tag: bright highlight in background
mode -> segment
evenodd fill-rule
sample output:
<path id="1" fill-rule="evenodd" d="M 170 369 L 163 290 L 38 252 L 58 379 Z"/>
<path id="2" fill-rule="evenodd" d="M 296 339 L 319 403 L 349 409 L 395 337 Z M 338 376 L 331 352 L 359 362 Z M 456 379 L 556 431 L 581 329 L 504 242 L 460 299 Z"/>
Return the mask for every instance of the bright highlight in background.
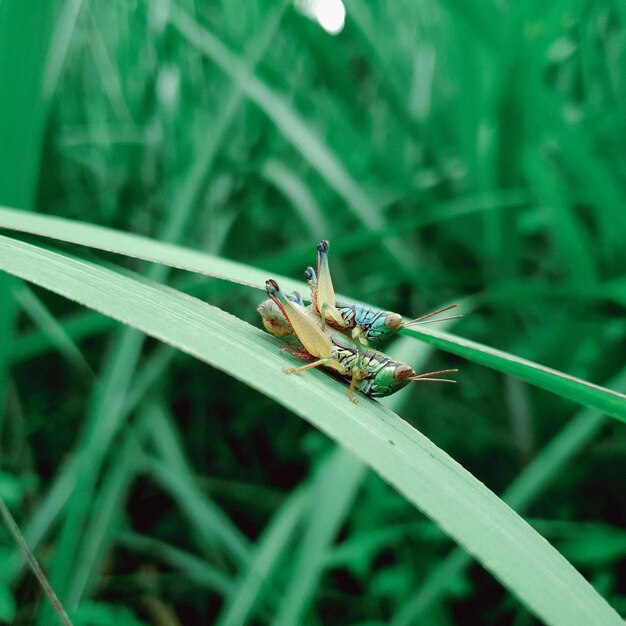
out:
<path id="1" fill-rule="evenodd" d="M 341 32 L 344 26 L 346 11 L 342 0 L 295 0 L 296 7 L 305 15 L 311 19 L 318 22 L 322 28 L 330 34 L 335 35 Z"/>

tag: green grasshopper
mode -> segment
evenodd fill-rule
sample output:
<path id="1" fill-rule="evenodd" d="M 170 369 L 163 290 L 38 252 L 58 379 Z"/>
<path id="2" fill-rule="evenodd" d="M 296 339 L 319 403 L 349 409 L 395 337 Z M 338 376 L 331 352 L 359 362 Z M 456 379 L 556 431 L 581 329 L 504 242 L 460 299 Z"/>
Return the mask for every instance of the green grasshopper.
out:
<path id="1" fill-rule="evenodd" d="M 402 328 L 434 321 L 442 321 L 459 318 L 460 315 L 432 320 L 430 318 L 458 306 L 452 305 L 427 314 L 408 322 L 404 322 L 401 315 L 356 303 L 336 300 L 333 284 L 329 268 L 328 257 L 329 243 L 324 240 L 317 246 L 318 256 L 318 264 L 317 277 L 314 269 L 310 266 L 305 272 L 305 277 L 311 289 L 313 307 L 318 313 L 322 321 L 322 326 L 329 324 L 345 333 L 349 332 L 354 340 L 359 344 L 367 346 L 369 342 L 376 343 L 392 335 Z"/>
<path id="2" fill-rule="evenodd" d="M 283 370 L 288 374 L 298 373 L 321 366 L 331 370 L 350 382 L 348 394 L 351 401 L 358 402 L 354 394 L 356 388 L 369 397 L 382 397 L 390 395 L 414 381 L 456 382 L 448 379 L 433 378 L 437 375 L 456 372 L 456 369 L 416 374 L 411 366 L 393 360 L 383 353 L 369 348 L 358 347 L 348 337 L 328 328 L 323 328 L 319 317 L 312 311 L 305 307 L 297 294 L 287 297 L 280 289 L 275 280 L 269 279 L 266 283 L 266 290 L 272 304 L 264 302 L 258 308 L 267 331 L 282 337 L 294 334 L 302 346 L 303 352 L 291 352 L 302 358 L 315 358 L 316 360 L 303 366 Z M 282 314 L 284 321 L 280 320 L 278 312 Z M 287 333 L 289 327 L 293 333 Z"/>

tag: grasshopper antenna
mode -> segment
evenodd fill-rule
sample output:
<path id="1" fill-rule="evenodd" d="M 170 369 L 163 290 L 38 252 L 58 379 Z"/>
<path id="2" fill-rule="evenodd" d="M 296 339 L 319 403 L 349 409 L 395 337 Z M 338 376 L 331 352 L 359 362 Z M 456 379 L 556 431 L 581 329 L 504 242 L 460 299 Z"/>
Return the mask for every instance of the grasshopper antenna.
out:
<path id="1" fill-rule="evenodd" d="M 429 313 L 417 318 L 410 321 L 402 325 L 403 328 L 414 325 L 417 325 L 425 323 L 429 323 L 446 321 L 461 318 L 462 316 L 461 314 L 437 319 L 433 320 L 432 317 L 441 313 L 448 311 L 457 307 L 456 303 L 433 312 Z"/>
<path id="2" fill-rule="evenodd" d="M 452 379 L 436 378 L 432 377 L 442 374 L 456 373 L 459 369 L 446 369 L 444 370 L 434 371 L 421 374 L 412 377 L 409 379 L 418 382 L 437 382 L 456 383 L 457 381 Z"/>

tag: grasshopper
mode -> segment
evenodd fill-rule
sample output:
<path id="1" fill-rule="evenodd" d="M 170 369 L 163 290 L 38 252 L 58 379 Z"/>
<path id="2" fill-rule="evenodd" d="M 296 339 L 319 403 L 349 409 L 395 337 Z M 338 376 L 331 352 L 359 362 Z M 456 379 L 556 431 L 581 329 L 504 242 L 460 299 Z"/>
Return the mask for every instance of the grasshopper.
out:
<path id="1" fill-rule="evenodd" d="M 390 395 L 414 381 L 456 382 L 448 379 L 433 378 L 437 375 L 455 372 L 458 370 L 445 370 L 416 374 L 412 367 L 404 363 L 393 361 L 390 357 L 379 351 L 355 345 L 348 337 L 328 328 L 323 328 L 319 317 L 311 310 L 303 306 L 297 294 L 287 297 L 280 289 L 276 281 L 270 278 L 266 283 L 266 291 L 275 308 L 266 302 L 262 303 L 258 309 L 263 318 L 264 325 L 268 331 L 282 337 L 287 336 L 287 326 L 291 327 L 293 333 L 302 345 L 304 352 L 292 352 L 298 356 L 317 359 L 300 367 L 284 369 L 284 373 L 291 374 L 298 373 L 321 366 L 333 371 L 346 380 L 350 381 L 348 396 L 353 403 L 359 402 L 354 393 L 356 388 L 369 397 L 382 397 Z M 278 320 L 278 310 L 282 315 L 286 323 Z"/>
<path id="2" fill-rule="evenodd" d="M 435 321 L 442 321 L 459 318 L 460 315 L 432 320 L 430 318 L 458 306 L 452 305 L 427 314 L 408 322 L 404 322 L 401 315 L 394 313 L 355 303 L 336 300 L 334 289 L 328 263 L 328 254 L 329 246 L 328 241 L 324 240 L 317 246 L 318 255 L 317 274 L 311 266 L 305 272 L 305 277 L 311 289 L 313 308 L 319 313 L 323 325 L 328 324 L 346 333 L 350 333 L 353 339 L 359 344 L 367 346 L 369 342 L 376 343 L 392 335 L 401 329 L 414 325 Z"/>

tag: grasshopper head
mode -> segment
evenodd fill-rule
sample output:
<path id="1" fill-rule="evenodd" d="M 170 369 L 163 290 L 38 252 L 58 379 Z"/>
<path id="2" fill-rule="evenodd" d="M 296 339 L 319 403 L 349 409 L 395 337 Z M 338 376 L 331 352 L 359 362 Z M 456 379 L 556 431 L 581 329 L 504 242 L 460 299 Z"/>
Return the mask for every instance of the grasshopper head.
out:
<path id="1" fill-rule="evenodd" d="M 364 390 L 366 394 L 372 397 L 384 397 L 392 394 L 409 384 L 412 378 L 415 374 L 414 370 L 408 364 L 390 361 L 378 371 L 372 380 L 368 381 L 368 389 Z"/>
<path id="2" fill-rule="evenodd" d="M 362 322 L 362 327 L 359 328 L 357 323 L 357 334 L 359 334 L 368 342 L 376 343 L 392 335 L 404 326 L 403 318 L 398 314 L 389 312 L 385 313 L 373 308 L 365 308 L 368 315 L 374 318 L 370 321 L 366 321 Z"/>
<path id="3" fill-rule="evenodd" d="M 278 337 L 285 337 L 293 335 L 293 330 L 280 309 L 272 299 L 264 300 L 257 308 L 257 311 L 260 315 L 265 329 L 270 333 Z"/>

